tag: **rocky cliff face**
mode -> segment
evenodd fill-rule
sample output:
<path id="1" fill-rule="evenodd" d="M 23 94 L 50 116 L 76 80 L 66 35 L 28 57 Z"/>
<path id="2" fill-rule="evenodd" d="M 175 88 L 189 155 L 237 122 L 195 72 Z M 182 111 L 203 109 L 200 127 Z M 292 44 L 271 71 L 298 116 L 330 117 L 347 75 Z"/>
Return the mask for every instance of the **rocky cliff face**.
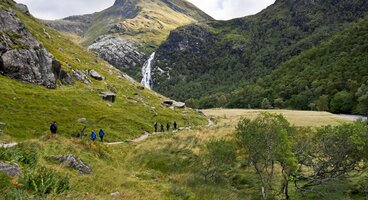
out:
<path id="1" fill-rule="evenodd" d="M 44 86 L 48 88 L 56 88 L 57 84 L 56 82 L 59 78 L 63 80 L 67 83 L 72 83 L 72 81 L 67 73 L 61 69 L 60 62 L 39 42 L 33 37 L 22 22 L 17 17 L 15 13 L 12 9 L 6 10 L 0 8 L 0 32 L 0 73 L 2 74 L 18 80 L 30 83 Z"/>
<path id="2" fill-rule="evenodd" d="M 109 61 L 110 64 L 117 66 L 122 70 L 126 70 L 130 67 L 141 67 L 143 64 L 146 58 L 145 54 L 139 51 L 137 47 L 138 45 L 131 41 L 129 41 L 120 37 L 111 35 L 105 35 L 107 36 L 102 36 L 97 39 L 93 44 L 88 47 L 88 49 L 96 52 L 105 60 Z"/>
<path id="3" fill-rule="evenodd" d="M 88 15 L 76 16 L 68 17 L 62 20 L 50 21 L 44 21 L 50 26 L 60 31 L 72 33 L 80 36 L 82 45 L 95 52 L 111 64 L 121 69 L 123 69 L 132 76 L 137 79 L 141 78 L 140 74 L 141 68 L 150 55 L 167 37 L 170 31 L 178 27 L 192 23 L 201 21 L 212 20 L 212 18 L 187 1 L 183 0 L 116 0 L 112 6 L 100 12 Z"/>

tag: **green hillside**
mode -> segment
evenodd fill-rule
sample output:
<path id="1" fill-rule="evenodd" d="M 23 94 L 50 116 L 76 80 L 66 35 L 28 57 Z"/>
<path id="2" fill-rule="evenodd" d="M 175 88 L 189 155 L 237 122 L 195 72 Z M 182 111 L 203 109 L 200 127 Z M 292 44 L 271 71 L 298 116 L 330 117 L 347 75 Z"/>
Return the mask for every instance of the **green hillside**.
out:
<path id="1" fill-rule="evenodd" d="M 269 74 L 283 63 L 300 54 L 348 27 L 351 23 L 367 15 L 368 7 L 367 1 L 358 0 L 354 1 L 340 0 L 314 1 L 278 0 L 272 5 L 256 15 L 222 22 L 215 22 L 185 26 L 172 31 L 168 39 L 156 52 L 154 76 L 154 90 L 178 100 L 201 99 L 200 107 L 226 106 L 232 99 L 226 99 L 226 94 L 233 92 L 255 82 L 259 79 Z M 248 102 L 243 102 L 233 106 L 248 107 Z M 362 73 L 360 70 L 353 73 Z M 217 98 L 218 102 L 212 102 Z M 249 107 L 255 107 L 252 103 Z M 159 68 L 165 72 L 160 72 Z"/>
<path id="2" fill-rule="evenodd" d="M 367 103 L 368 67 L 368 51 L 367 46 L 368 34 L 367 30 L 368 24 L 368 19 L 362 19 L 345 30 L 298 56 L 282 64 L 268 76 L 264 77 L 258 79 L 256 84 L 251 84 L 232 93 L 224 96 L 228 100 L 227 107 L 245 107 L 270 108 L 274 107 L 279 108 L 288 108 L 308 110 L 312 110 L 329 111 L 337 113 L 352 113 L 366 115 L 368 111 Z M 202 100 L 202 106 L 216 106 L 221 96 L 216 95 L 206 98 L 207 104 Z"/>
<path id="3" fill-rule="evenodd" d="M 37 138 L 48 133 L 49 126 L 52 121 L 57 121 L 60 129 L 60 135 L 75 136 L 86 125 L 87 127 L 86 133 L 101 128 L 105 129 L 108 134 L 107 141 L 116 141 L 135 137 L 141 135 L 143 131 L 152 131 L 152 125 L 155 121 L 162 123 L 177 120 L 180 126 L 198 125 L 203 123 L 204 119 L 189 109 L 173 111 L 160 103 L 166 98 L 151 91 L 138 89 L 139 84 L 130 82 L 123 78 L 123 74 L 92 53 L 85 50 L 66 39 L 62 35 L 42 24 L 32 17 L 27 16 L 20 12 L 16 13 L 26 25 L 32 34 L 62 63 L 62 67 L 68 71 L 67 62 L 73 69 L 86 70 L 93 69 L 107 78 L 103 81 L 92 80 L 92 84 L 87 85 L 77 81 L 73 86 L 63 85 L 52 91 L 39 86 L 21 83 L 1 75 L 0 96 L 0 121 L 6 123 L 5 134 L 15 139 Z M 114 91 L 117 95 L 116 103 L 109 103 L 99 98 L 99 93 L 105 91 Z M 80 118 L 86 118 L 89 122 L 83 125 L 76 120 Z M 1 2 L 2 7 L 8 7 L 7 3 Z M 49 33 L 51 39 L 45 34 L 43 28 Z"/>

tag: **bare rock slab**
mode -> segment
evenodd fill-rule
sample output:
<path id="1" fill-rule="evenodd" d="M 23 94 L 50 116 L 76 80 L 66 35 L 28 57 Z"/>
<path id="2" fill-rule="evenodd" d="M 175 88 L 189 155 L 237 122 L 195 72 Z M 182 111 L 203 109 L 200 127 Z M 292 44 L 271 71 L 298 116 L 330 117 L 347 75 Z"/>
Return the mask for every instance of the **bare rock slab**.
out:
<path id="1" fill-rule="evenodd" d="M 9 164 L 1 162 L 0 163 L 0 172 L 5 172 L 8 176 L 13 177 L 18 177 L 22 175 L 22 173 L 18 165 L 14 164 Z"/>
<path id="2" fill-rule="evenodd" d="M 67 166 L 72 168 L 76 170 L 81 174 L 90 174 L 93 172 L 91 168 L 79 158 L 73 155 L 69 154 L 68 155 L 58 156 L 51 156 L 50 159 L 63 163 Z"/>

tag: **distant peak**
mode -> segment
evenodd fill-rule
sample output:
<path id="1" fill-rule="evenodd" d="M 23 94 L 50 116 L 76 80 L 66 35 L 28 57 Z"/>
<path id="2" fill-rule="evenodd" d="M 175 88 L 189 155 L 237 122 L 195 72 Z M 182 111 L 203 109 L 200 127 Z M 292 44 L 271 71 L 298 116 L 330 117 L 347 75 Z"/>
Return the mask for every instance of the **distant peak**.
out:
<path id="1" fill-rule="evenodd" d="M 114 4 L 114 6 L 123 6 L 127 3 L 132 1 L 131 0 L 116 0 Z"/>

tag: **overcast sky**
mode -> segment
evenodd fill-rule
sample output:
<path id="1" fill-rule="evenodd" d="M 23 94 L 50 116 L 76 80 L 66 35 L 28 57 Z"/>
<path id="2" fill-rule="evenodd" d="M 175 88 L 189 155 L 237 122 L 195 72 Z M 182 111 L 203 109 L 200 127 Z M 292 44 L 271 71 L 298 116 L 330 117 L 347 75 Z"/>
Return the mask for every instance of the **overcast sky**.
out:
<path id="1" fill-rule="evenodd" d="M 22 3 L 28 5 L 31 13 L 35 16 L 42 19 L 58 19 L 73 15 L 89 14 L 95 12 L 100 11 L 107 8 L 113 4 L 115 0 L 16 0 L 17 2 Z M 215 19 L 224 20 L 255 14 L 270 5 L 276 1 L 274 0 L 188 0 L 204 11 Z"/>

